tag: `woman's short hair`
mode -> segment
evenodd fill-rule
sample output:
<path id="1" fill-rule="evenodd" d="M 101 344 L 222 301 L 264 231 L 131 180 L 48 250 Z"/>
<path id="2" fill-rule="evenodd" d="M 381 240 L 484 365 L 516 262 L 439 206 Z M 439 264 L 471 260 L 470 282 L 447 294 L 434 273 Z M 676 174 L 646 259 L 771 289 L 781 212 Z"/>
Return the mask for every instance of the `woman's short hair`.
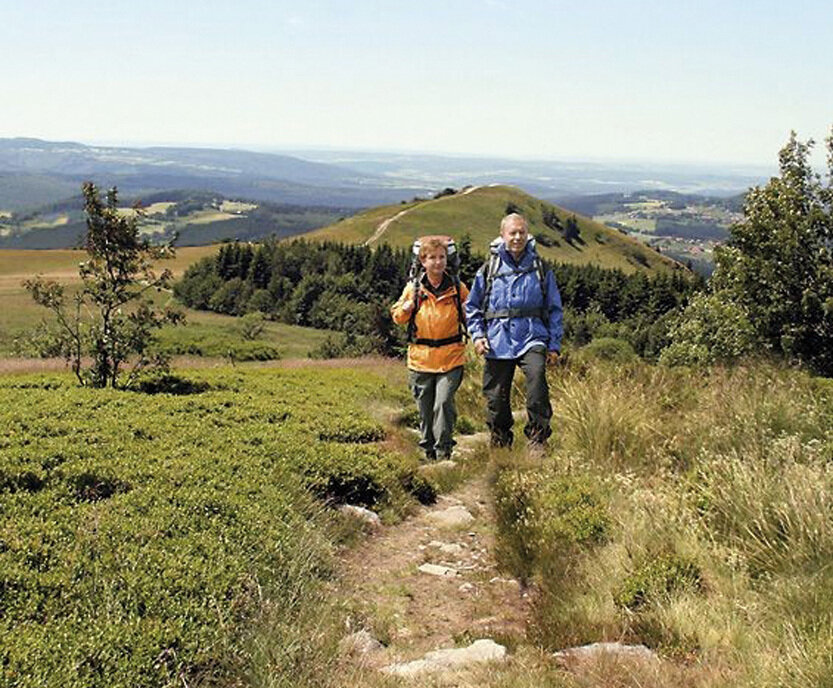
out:
<path id="1" fill-rule="evenodd" d="M 429 252 L 433 252 L 437 249 L 442 249 L 447 255 L 448 248 L 446 242 L 442 239 L 438 237 L 429 237 L 421 241 L 419 251 L 419 259 L 422 260 Z"/>

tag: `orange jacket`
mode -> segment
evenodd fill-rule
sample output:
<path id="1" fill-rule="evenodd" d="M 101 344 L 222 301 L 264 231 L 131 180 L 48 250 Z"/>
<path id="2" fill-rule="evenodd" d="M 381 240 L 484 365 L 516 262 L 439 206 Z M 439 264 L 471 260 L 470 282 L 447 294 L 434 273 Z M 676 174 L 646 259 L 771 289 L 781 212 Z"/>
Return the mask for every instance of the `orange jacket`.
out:
<path id="1" fill-rule="evenodd" d="M 415 317 L 416 337 L 430 339 L 444 339 L 458 334 L 458 311 L 455 296 L 456 290 L 453 285 L 437 297 L 420 285 L 420 304 Z M 413 343 L 409 343 L 407 366 L 413 371 L 441 373 L 446 372 L 465 364 L 465 345 L 463 341 L 436 347 Z M 403 325 L 409 323 L 411 311 L 402 309 L 404 304 L 413 302 L 413 283 L 409 281 L 398 301 L 391 308 L 392 319 L 398 324 Z M 460 304 L 465 304 L 469 291 L 465 284 L 460 282 Z"/>

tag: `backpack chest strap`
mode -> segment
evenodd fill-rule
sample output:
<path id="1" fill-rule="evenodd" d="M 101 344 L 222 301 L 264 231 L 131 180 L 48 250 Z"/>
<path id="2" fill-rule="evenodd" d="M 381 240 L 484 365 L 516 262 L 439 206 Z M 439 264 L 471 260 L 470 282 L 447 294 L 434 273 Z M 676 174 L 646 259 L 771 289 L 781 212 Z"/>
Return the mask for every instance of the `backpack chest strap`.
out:
<path id="1" fill-rule="evenodd" d="M 542 307 L 536 308 L 513 308 L 487 311 L 484 316 L 484 320 L 488 321 L 497 319 L 506 318 L 534 317 L 545 320 L 546 313 L 546 309 Z"/>
<path id="2" fill-rule="evenodd" d="M 509 266 L 509 271 L 505 271 L 495 272 L 492 279 L 501 278 L 507 278 L 514 275 L 522 275 L 537 271 L 537 266 L 533 264 L 532 266 L 524 268 Z"/>

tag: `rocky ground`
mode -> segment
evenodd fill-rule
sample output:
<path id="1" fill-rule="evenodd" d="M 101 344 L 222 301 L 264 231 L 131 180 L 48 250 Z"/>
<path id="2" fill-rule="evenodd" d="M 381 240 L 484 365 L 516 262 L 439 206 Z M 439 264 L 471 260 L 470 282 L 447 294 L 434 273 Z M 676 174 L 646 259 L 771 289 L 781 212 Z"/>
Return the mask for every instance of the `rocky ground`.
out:
<path id="1" fill-rule="evenodd" d="M 655 685 L 665 672 L 655 654 L 643 647 L 605 643 L 548 654 L 530 646 L 525 636 L 535 601 L 535 588 L 528 589 L 498 569 L 494 554 L 495 532 L 493 507 L 487 478 L 481 470 L 429 506 L 420 507 L 411 517 L 395 525 L 383 526 L 373 514 L 365 513 L 369 537 L 343 554 L 339 590 L 349 610 L 349 624 L 339 649 L 351 668 L 345 674 L 345 685 L 373 687 L 405 685 L 468 688 L 488 686 Z M 424 467 L 429 473 L 458 470 L 478 451 L 483 451 L 488 437 L 483 433 L 462 439 L 454 460 Z M 610 674 L 624 678 L 624 683 L 607 683 Z"/>

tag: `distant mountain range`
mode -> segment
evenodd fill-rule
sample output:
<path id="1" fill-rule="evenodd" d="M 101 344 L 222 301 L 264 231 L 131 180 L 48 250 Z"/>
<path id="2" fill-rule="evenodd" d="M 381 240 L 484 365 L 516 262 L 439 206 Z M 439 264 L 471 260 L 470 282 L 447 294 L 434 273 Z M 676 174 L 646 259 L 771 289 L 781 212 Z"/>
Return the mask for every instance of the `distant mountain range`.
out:
<path id="1" fill-rule="evenodd" d="M 30 138 L 0 138 L 0 212 L 30 209 L 75 195 L 82 180 L 91 179 L 103 187 L 117 185 L 124 195 L 139 196 L 163 190 L 184 189 L 215 192 L 228 197 L 292 204 L 360 208 L 427 195 L 446 187 L 496 183 L 516 185 L 540 197 L 558 202 L 577 195 L 654 190 L 670 190 L 692 194 L 731 196 L 765 180 L 769 171 L 758 168 L 712 168 L 679 164 L 545 161 L 412 154 L 302 150 L 267 152 L 211 148 L 155 147 L 146 148 L 94 146 L 71 142 L 53 142 Z"/>
<path id="2" fill-rule="evenodd" d="M 526 160 L 486 157 L 307 150 L 288 150 L 287 153 L 304 159 L 343 167 L 347 169 L 392 180 L 408 180 L 413 184 L 422 183 L 436 188 L 444 186 L 457 187 L 472 184 L 504 183 L 518 186 L 537 196 L 560 203 L 564 198 L 588 195 L 642 191 L 672 191 L 703 196 L 731 196 L 746 191 L 749 187 L 766 181 L 775 170 L 761 167 L 649 162 L 597 162 Z"/>
<path id="3" fill-rule="evenodd" d="M 90 146 L 72 142 L 51 142 L 26 138 L 0 139 L 0 210 L 10 211 L 36 207 L 78 194 L 82 180 L 91 179 L 102 187 L 117 185 L 123 195 L 140 196 L 163 190 L 186 189 L 216 192 L 225 196 L 292 204 L 337 206 L 359 208 L 398 200 L 430 191 L 431 187 L 424 184 L 410 184 L 325 163 L 312 162 L 288 155 L 232 150 L 193 148 L 137 148 Z"/>
<path id="4" fill-rule="evenodd" d="M 136 201 L 157 206 L 149 224 L 160 239 L 177 232 L 181 242 L 200 244 L 227 238 L 254 239 L 273 233 L 282 236 L 311 230 L 367 208 L 426 199 L 472 186 L 507 184 L 588 217 L 604 213 L 599 209 L 631 204 L 630 194 L 640 191 L 678 204 L 699 196 L 710 206 L 739 205 L 739 193 L 765 180 L 766 170 L 728 169 L 715 170 L 682 165 L 555 162 L 412 154 L 300 150 L 267 152 L 212 148 L 99 146 L 25 138 L 0 138 L 0 248 L 56 248 L 76 245 L 84 227 L 80 196 L 81 182 L 90 179 L 103 188 L 117 186 L 126 207 Z M 230 213 L 220 209 L 231 201 L 248 204 L 248 210 Z"/>

